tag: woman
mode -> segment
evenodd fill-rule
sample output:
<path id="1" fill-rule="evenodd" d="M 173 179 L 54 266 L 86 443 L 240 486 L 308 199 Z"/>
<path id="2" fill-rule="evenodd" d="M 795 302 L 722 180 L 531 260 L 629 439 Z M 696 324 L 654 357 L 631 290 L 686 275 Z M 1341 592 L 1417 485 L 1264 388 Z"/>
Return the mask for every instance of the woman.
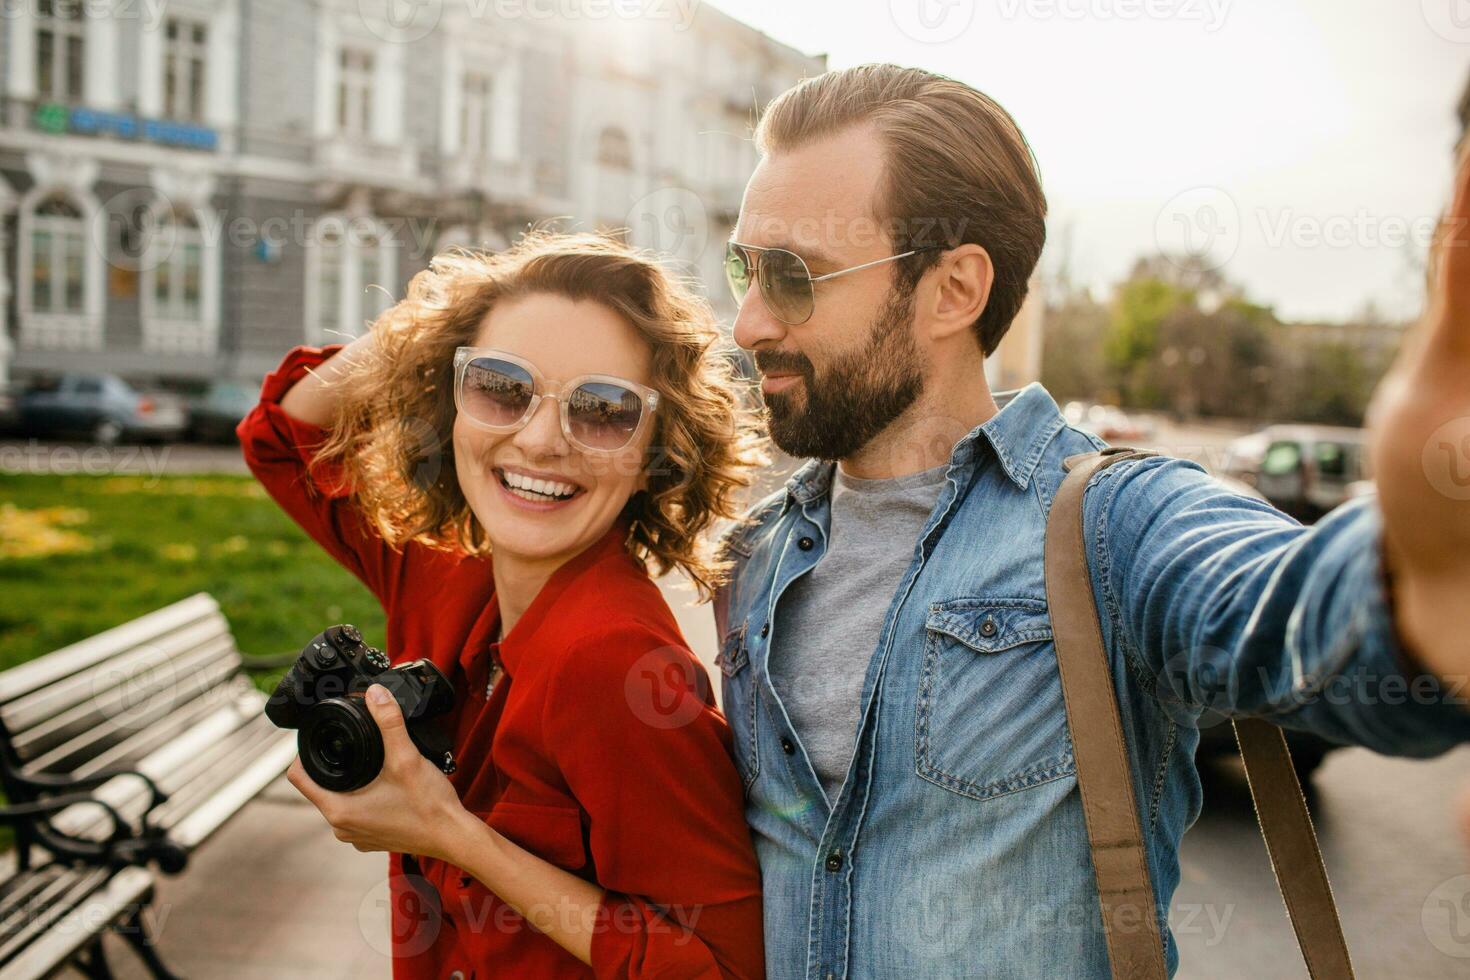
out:
<path id="1" fill-rule="evenodd" d="M 428 657 L 454 682 L 456 702 L 451 721 L 458 769 L 447 778 L 407 740 L 398 705 L 366 699 L 385 741 L 384 771 L 370 785 L 345 794 L 323 790 L 294 762 L 288 778 L 359 851 L 389 850 L 395 977 L 757 977 L 763 972 L 759 882 L 725 721 L 713 705 L 707 675 L 690 652 L 649 571 L 682 570 L 706 595 L 721 571 L 701 549 L 702 531 L 732 513 L 757 454 L 743 425 L 705 305 L 643 255 L 600 237 L 537 234 L 503 254 L 441 254 L 367 334 L 344 347 L 296 348 L 265 382 L 260 403 L 237 429 L 250 467 L 278 504 L 377 595 L 388 615 L 387 653 L 394 663 Z"/>

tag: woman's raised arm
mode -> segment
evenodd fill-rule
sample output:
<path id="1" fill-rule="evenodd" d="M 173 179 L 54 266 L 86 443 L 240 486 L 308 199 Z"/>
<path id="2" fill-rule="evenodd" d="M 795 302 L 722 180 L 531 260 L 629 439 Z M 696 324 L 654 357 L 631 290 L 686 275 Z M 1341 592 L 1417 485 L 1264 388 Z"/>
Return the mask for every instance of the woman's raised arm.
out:
<path id="1" fill-rule="evenodd" d="M 280 407 L 286 414 L 299 421 L 322 428 L 327 428 L 335 416 L 344 379 L 349 378 L 354 367 L 364 356 L 370 356 L 374 343 L 374 334 L 369 331 L 340 349 L 332 356 L 308 372 L 290 388 L 280 400 Z"/>

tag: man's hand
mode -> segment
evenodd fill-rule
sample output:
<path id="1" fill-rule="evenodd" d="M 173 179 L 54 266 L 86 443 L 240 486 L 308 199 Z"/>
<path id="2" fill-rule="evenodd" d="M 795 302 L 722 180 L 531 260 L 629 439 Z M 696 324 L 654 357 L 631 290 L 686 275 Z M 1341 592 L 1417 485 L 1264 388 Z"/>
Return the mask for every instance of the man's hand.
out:
<path id="1" fill-rule="evenodd" d="M 1392 576 L 1397 631 L 1417 660 L 1444 679 L 1470 676 L 1470 156 L 1461 155 L 1451 207 L 1443 219 L 1430 255 L 1432 277 L 1426 315 L 1377 393 L 1370 411 L 1372 459 L 1384 520 L 1386 559 Z"/>
<path id="2" fill-rule="evenodd" d="M 339 840 L 353 845 L 359 852 L 392 851 L 447 860 L 453 844 L 458 819 L 466 812 L 448 778 L 419 752 L 408 735 L 400 707 L 382 685 L 373 684 L 364 700 L 383 734 L 384 761 L 381 773 L 368 785 L 343 794 L 322 788 L 307 775 L 299 757 L 287 769 L 288 780 L 321 811 Z M 375 691 L 387 695 L 386 702 L 376 702 L 372 696 Z"/>

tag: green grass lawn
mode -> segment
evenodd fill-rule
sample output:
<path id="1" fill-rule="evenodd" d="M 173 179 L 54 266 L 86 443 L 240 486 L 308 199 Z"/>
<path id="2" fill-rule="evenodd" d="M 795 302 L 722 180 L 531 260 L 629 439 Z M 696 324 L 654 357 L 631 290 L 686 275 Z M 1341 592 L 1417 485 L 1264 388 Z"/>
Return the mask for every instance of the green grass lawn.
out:
<path id="1" fill-rule="evenodd" d="M 228 476 L 130 477 L 0 475 L 0 669 L 11 667 L 203 590 L 217 598 L 244 653 L 276 653 L 299 649 L 324 627 L 344 621 L 358 625 L 370 642 L 383 642 L 384 614 L 368 590 L 298 529 L 251 478 Z M 262 689 L 270 690 L 285 670 L 255 677 Z M 0 846 L 9 847 L 11 832 L 0 827 Z"/>
<path id="2" fill-rule="evenodd" d="M 295 526 L 252 478 L 231 476 L 181 477 L 0 476 L 0 669 L 5 669 L 203 590 L 217 597 L 243 652 L 270 653 L 298 649 L 328 624 L 353 621 L 372 640 L 383 640 L 384 614 L 368 590 Z"/>

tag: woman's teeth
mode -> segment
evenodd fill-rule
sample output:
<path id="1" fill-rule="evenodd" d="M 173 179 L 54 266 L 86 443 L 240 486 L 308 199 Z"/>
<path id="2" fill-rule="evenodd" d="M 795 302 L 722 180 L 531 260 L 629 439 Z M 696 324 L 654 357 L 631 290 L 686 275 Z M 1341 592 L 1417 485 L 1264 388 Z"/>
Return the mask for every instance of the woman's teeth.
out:
<path id="1" fill-rule="evenodd" d="M 577 487 L 571 484 L 532 478 L 502 470 L 501 477 L 503 483 L 511 493 L 528 500 L 537 501 L 568 499 L 576 493 Z"/>

